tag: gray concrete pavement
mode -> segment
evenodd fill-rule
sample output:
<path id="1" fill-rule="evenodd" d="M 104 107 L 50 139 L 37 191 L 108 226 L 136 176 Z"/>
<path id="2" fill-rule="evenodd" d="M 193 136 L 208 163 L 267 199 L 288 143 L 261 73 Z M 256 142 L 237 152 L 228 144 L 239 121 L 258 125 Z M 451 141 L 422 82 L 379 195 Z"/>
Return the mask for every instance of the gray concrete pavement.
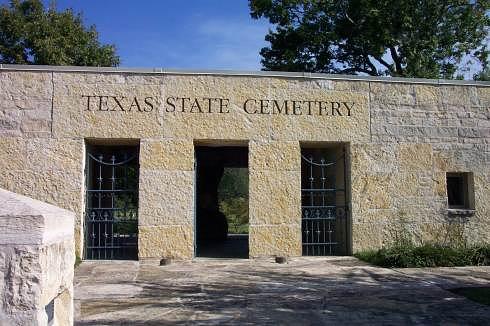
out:
<path id="1" fill-rule="evenodd" d="M 433 269 L 385 269 L 370 266 L 350 257 L 311 258 L 303 257 L 292 259 L 286 264 L 276 264 L 271 260 L 238 260 L 200 259 L 190 262 L 176 262 L 168 266 L 159 266 L 134 262 L 83 262 L 76 272 L 75 297 L 76 325 L 320 325 L 490 325 L 490 307 L 478 304 L 447 291 L 447 289 L 468 286 L 490 286 L 490 267 L 437 268 Z"/>

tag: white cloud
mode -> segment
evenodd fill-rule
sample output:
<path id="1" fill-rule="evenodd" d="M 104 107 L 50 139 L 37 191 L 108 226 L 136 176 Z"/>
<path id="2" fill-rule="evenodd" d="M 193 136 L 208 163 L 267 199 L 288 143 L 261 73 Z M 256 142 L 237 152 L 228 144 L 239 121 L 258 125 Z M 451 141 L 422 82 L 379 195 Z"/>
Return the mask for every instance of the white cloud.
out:
<path id="1" fill-rule="evenodd" d="M 138 31 L 125 31 L 120 34 L 121 39 L 117 42 L 123 62 L 122 66 L 136 66 L 141 67 L 145 66 L 184 69 L 218 69 L 241 70 L 261 70 L 259 53 L 261 48 L 267 45 L 264 38 L 268 31 L 270 25 L 264 20 L 254 20 L 248 16 L 224 18 L 211 18 L 204 15 L 194 14 L 186 20 L 181 21 L 179 26 L 173 26 L 172 30 L 152 31 L 146 32 L 143 39 Z M 140 38 L 136 44 L 128 40 Z"/>
<path id="2" fill-rule="evenodd" d="M 264 37 L 268 30 L 268 25 L 261 21 L 257 21 L 250 19 L 243 21 L 215 19 L 211 20 L 205 20 L 197 25 L 197 42 L 201 47 L 200 55 L 206 64 L 216 69 L 258 70 L 261 68 L 259 50 L 266 45 Z"/>

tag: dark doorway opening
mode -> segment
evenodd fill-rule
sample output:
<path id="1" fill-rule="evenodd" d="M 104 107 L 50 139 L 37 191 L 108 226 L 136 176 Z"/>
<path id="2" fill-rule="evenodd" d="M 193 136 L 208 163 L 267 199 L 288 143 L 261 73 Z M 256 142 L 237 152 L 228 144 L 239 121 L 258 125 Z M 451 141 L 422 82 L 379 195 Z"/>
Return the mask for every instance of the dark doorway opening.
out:
<path id="1" fill-rule="evenodd" d="M 195 253 L 197 257 L 228 258 L 248 258 L 248 147 L 227 146 L 221 147 L 196 146 L 195 150 L 196 160 L 196 244 Z"/>

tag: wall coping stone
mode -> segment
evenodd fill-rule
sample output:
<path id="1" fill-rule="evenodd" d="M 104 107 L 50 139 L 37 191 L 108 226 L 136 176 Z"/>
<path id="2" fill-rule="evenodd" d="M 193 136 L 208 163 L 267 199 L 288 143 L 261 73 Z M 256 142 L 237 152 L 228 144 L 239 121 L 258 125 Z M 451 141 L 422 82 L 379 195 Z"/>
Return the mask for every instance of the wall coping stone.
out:
<path id="1" fill-rule="evenodd" d="M 0 188 L 0 245 L 46 245 L 73 238 L 74 234 L 74 224 L 75 214 L 70 211 L 27 197 L 16 194 Z"/>
<path id="2" fill-rule="evenodd" d="M 0 71 L 26 71 L 49 72 L 95 73 L 114 73 L 172 75 L 204 75 L 227 76 L 272 77 L 302 79 L 323 79 L 328 80 L 359 81 L 393 83 L 419 84 L 440 85 L 477 86 L 486 87 L 490 87 L 490 82 L 486 81 L 458 80 L 432 79 L 391 77 L 375 76 L 367 76 L 332 74 L 301 72 L 256 71 L 215 70 L 191 70 L 179 69 L 157 68 L 105 67 L 65 66 L 33 65 L 0 64 Z"/>

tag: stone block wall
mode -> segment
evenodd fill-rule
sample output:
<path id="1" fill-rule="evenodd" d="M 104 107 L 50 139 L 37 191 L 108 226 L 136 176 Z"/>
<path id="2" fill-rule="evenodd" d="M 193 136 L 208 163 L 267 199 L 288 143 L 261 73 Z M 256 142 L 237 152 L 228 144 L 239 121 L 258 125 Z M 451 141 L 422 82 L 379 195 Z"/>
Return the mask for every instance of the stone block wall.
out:
<path id="1" fill-rule="evenodd" d="M 249 147 L 249 256 L 254 257 L 269 256 L 273 255 L 280 256 L 301 256 L 301 168 L 299 143 L 294 141 L 251 141 Z"/>
<path id="2" fill-rule="evenodd" d="M 73 325 L 73 283 L 75 258 L 74 241 L 74 213 L 22 196 L 0 189 L 0 256 L 0 325 L 47 325 L 49 316 L 48 311 L 53 311 L 53 325 Z"/>
<path id="3" fill-rule="evenodd" d="M 488 184 L 490 176 L 490 118 L 489 87 L 477 86 L 428 85 L 408 83 L 372 83 L 370 85 L 371 139 L 369 143 L 360 143 L 352 145 L 352 169 L 353 251 L 369 248 L 377 248 L 391 242 L 401 233 L 409 233 L 416 242 L 434 241 L 443 243 L 464 241 L 468 243 L 481 243 L 490 241 L 490 207 L 487 200 L 490 196 Z M 446 176 L 447 172 L 470 172 L 474 173 L 475 215 L 468 217 L 448 215 Z"/>
<path id="4" fill-rule="evenodd" d="M 451 233 L 472 242 L 488 242 L 490 238 L 489 142 L 490 138 L 490 88 L 488 84 L 409 80 L 350 79 L 345 77 L 314 76 L 310 77 L 208 74 L 118 72 L 114 71 L 63 71 L 57 68 L 34 71 L 15 67 L 0 70 L 0 187 L 76 212 L 75 233 L 77 253 L 83 252 L 83 234 L 85 142 L 140 142 L 139 258 L 172 257 L 186 260 L 193 256 L 194 234 L 194 143 L 225 144 L 232 142 L 247 143 L 249 148 L 250 214 L 250 255 L 254 257 L 276 255 L 301 255 L 300 148 L 303 143 L 327 144 L 342 143 L 349 147 L 348 171 L 353 251 L 379 247 L 390 242 L 402 231 L 421 241 L 444 239 Z M 229 114 L 168 113 L 162 103 L 157 103 L 151 112 L 123 112 L 116 107 L 103 111 L 86 111 L 86 98 L 80 97 L 87 94 L 163 98 L 167 96 L 229 98 Z M 250 115 L 243 112 L 242 103 L 248 98 L 265 99 L 312 99 L 350 101 L 358 103 L 352 117 L 273 115 Z M 446 172 L 472 172 L 474 176 L 475 215 L 465 218 L 450 218 L 447 212 Z"/>
<path id="5" fill-rule="evenodd" d="M 446 242 L 453 240 L 470 243 L 488 243 L 490 239 L 490 205 L 488 205 L 490 172 L 490 86 L 485 84 L 452 85 L 448 83 L 422 80 L 401 82 L 325 80 L 317 81 L 305 81 L 308 87 L 339 91 L 353 91 L 369 94 L 370 128 L 370 141 L 351 141 L 350 166 L 352 221 L 352 241 L 353 251 L 375 248 L 391 243 L 401 233 L 407 233 L 417 242 L 431 241 Z M 475 215 L 467 217 L 448 215 L 446 172 L 474 172 Z"/>
<path id="6" fill-rule="evenodd" d="M 194 254 L 194 148 L 192 140 L 151 140 L 145 139 L 140 142 L 140 175 L 139 198 L 139 227 L 138 250 L 140 259 L 163 257 L 181 259 L 191 259 Z"/>
<path id="7" fill-rule="evenodd" d="M 84 138 L 64 138 L 54 137 L 52 132 L 53 120 L 53 97 L 54 87 L 53 72 L 34 72 L 0 71 L 0 187 L 27 196 L 58 206 L 76 213 L 75 232 L 76 244 L 82 243 L 83 190 Z M 78 255 L 81 251 L 77 248 Z"/>
<path id="8" fill-rule="evenodd" d="M 0 74 L 0 85 L 2 85 L 2 92 L 0 92 L 0 136 L 5 137 L 32 137 L 41 138 L 50 137 L 52 124 L 52 96 L 53 88 L 51 72 L 7 72 L 3 71 Z"/>

